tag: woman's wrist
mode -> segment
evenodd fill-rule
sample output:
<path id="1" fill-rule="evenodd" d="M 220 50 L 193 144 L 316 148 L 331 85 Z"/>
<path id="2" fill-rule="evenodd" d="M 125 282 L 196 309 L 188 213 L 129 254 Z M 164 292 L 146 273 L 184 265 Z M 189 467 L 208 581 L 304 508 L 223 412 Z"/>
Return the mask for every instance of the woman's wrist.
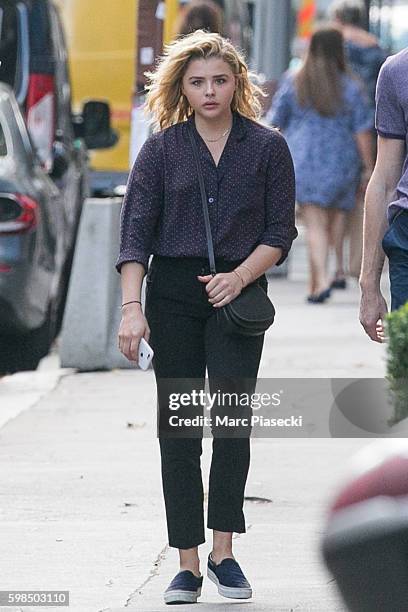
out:
<path id="1" fill-rule="evenodd" d="M 142 304 L 140 300 L 128 300 L 130 301 L 125 301 L 121 306 L 122 313 L 123 312 L 125 312 L 129 310 L 141 310 L 142 308 Z"/>
<path id="2" fill-rule="evenodd" d="M 242 286 L 246 286 L 250 284 L 254 279 L 254 275 L 252 271 L 249 267 L 244 264 L 240 264 L 235 270 L 239 273 L 240 277 L 242 277 L 244 281 L 244 285 Z"/>
<path id="3" fill-rule="evenodd" d="M 239 274 L 235 268 L 232 272 L 234 274 L 240 279 L 241 283 L 241 288 L 242 290 L 245 286 L 245 282 L 242 276 L 241 277 L 240 272 Z"/>

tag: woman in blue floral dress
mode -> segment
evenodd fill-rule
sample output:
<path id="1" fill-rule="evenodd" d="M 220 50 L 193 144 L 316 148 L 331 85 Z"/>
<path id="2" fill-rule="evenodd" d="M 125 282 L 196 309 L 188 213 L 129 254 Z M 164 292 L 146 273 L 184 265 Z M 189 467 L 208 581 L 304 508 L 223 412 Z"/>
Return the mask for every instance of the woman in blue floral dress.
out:
<path id="1" fill-rule="evenodd" d="M 372 120 L 372 145 L 375 158 L 377 135 L 374 124 L 375 110 L 375 93 L 377 80 L 380 69 L 387 56 L 386 51 L 380 46 L 378 38 L 365 29 L 367 13 L 365 3 L 361 0 L 336 0 L 330 5 L 329 14 L 342 33 L 344 38 L 346 58 L 352 71 L 359 77 L 364 84 L 368 95 L 368 102 Z M 348 219 L 346 234 L 349 238 L 349 261 L 348 272 L 351 277 L 358 278 L 360 274 L 362 259 L 362 242 L 363 228 L 364 192 L 360 189 L 357 194 L 356 205 Z"/>
<path id="2" fill-rule="evenodd" d="M 363 176 L 367 178 L 372 170 L 372 159 L 370 129 L 371 119 L 365 95 L 360 82 L 347 70 L 342 33 L 335 26 L 322 26 L 313 34 L 305 60 L 297 72 L 287 74 L 274 98 L 266 120 L 271 124 L 280 128 L 284 133 L 293 157 L 296 176 L 296 195 L 307 230 L 310 270 L 310 283 L 308 301 L 312 303 L 322 303 L 330 297 L 330 284 L 327 274 L 327 263 L 329 246 L 334 245 L 337 265 L 336 277 L 344 276 L 343 263 L 343 240 L 347 213 L 354 208 L 357 189 Z"/>

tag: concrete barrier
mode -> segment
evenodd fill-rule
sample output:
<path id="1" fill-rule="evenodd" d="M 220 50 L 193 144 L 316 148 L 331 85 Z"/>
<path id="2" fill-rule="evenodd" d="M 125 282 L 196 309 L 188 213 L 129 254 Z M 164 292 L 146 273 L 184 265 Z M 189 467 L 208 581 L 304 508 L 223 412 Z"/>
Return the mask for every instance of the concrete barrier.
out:
<path id="1" fill-rule="evenodd" d="M 120 306 L 121 302 L 120 277 L 115 268 L 119 245 L 119 231 L 121 198 L 105 199 L 91 199 L 85 201 L 80 223 L 60 341 L 60 354 L 62 367 L 72 367 L 84 371 L 119 368 L 133 368 L 138 366 L 129 362 L 118 350 L 117 334 L 121 316 Z M 144 304 L 144 287 L 141 300 Z"/>

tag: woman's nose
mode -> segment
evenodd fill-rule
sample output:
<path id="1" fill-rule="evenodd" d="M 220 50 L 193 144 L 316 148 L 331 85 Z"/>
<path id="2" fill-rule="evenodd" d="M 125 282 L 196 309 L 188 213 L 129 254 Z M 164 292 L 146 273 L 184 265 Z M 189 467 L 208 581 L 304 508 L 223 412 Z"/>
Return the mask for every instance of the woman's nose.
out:
<path id="1" fill-rule="evenodd" d="M 214 95 L 214 87 L 212 82 L 208 82 L 206 86 L 206 94 L 207 96 L 211 96 Z"/>

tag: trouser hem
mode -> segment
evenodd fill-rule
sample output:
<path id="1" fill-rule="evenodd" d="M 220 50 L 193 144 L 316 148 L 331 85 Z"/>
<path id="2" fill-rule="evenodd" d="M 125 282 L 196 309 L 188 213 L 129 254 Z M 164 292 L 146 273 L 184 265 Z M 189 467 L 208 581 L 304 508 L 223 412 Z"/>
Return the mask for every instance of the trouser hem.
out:
<path id="1" fill-rule="evenodd" d="M 239 525 L 228 525 L 211 521 L 207 524 L 208 529 L 214 530 L 222 532 L 245 533 L 246 533 L 246 529 L 245 526 Z"/>
<path id="2" fill-rule="evenodd" d="M 169 541 L 169 547 L 185 550 L 196 547 L 206 542 L 204 537 L 195 540 L 185 541 L 181 541 L 173 540 Z"/>

